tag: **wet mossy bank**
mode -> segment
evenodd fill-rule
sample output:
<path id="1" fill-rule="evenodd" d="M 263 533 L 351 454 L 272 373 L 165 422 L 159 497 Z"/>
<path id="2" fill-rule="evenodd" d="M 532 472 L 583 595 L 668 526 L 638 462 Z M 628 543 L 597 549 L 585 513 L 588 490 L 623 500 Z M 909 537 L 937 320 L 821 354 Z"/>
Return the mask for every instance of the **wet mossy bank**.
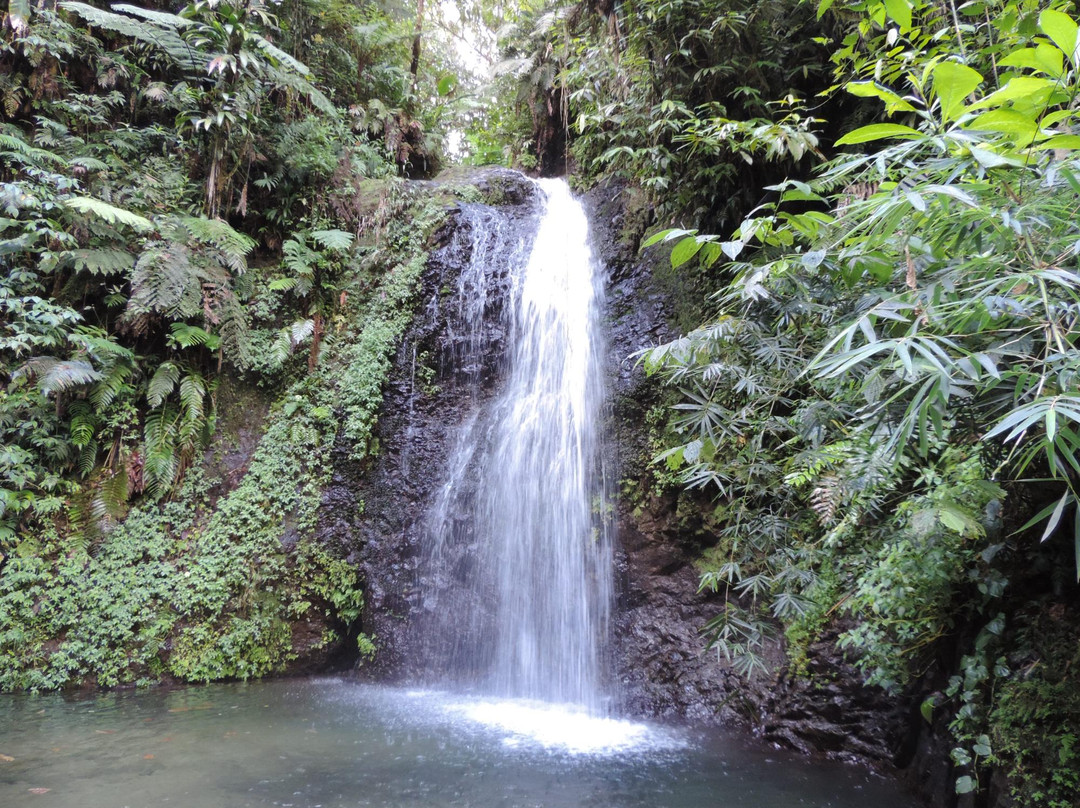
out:
<path id="1" fill-rule="evenodd" d="M 123 519 L 101 512 L 86 527 L 65 510 L 43 527 L 25 532 L 0 568 L 0 688 L 11 691 L 144 685 L 165 681 L 208 681 L 351 667 L 374 650 L 358 619 L 364 603 L 364 587 L 352 542 L 339 541 L 319 527 L 344 518 L 334 493 L 335 447 L 347 446 L 348 462 L 364 467 L 380 453 L 375 427 L 395 355 L 416 308 L 429 253 L 448 235 L 443 227 L 458 200 L 502 193 L 497 180 L 478 180 L 478 184 L 370 181 L 356 185 L 352 208 L 361 234 L 344 274 L 333 318 L 326 324 L 320 359 L 312 368 L 295 355 L 276 373 L 227 374 L 215 390 L 216 432 L 204 457 L 186 470 L 182 486 L 164 501 L 138 500 Z M 266 331 L 274 334 L 282 325 L 270 313 Z M 255 295 L 250 306 L 267 309 L 265 299 Z"/>

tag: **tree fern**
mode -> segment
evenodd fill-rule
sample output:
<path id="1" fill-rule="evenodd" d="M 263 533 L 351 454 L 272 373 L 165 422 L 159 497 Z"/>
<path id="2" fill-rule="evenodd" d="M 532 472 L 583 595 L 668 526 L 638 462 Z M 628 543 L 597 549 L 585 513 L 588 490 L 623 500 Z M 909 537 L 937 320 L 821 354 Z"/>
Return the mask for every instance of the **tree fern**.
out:
<path id="1" fill-rule="evenodd" d="M 191 22 L 168 14 L 158 13 L 153 15 L 156 19 L 149 19 L 145 11 L 140 9 L 143 20 L 102 10 L 80 2 L 61 2 L 60 7 L 81 17 L 90 25 L 140 41 L 165 53 L 182 70 L 189 75 L 201 73 L 206 62 L 205 55 L 187 43 L 180 35 L 179 31 Z M 135 8 L 127 5 L 126 11 Z"/>
<path id="2" fill-rule="evenodd" d="M 64 200 L 65 206 L 80 212 L 92 214 L 111 224 L 124 224 L 140 232 L 148 232 L 154 229 L 154 225 L 150 220 L 131 212 L 91 197 L 77 196 Z"/>
<path id="3" fill-rule="evenodd" d="M 135 256 L 123 249 L 117 248 L 88 248 L 68 251 L 62 255 L 63 260 L 68 260 L 76 271 L 83 271 L 95 276 L 105 277 L 128 273 L 133 269 L 135 262 Z"/>

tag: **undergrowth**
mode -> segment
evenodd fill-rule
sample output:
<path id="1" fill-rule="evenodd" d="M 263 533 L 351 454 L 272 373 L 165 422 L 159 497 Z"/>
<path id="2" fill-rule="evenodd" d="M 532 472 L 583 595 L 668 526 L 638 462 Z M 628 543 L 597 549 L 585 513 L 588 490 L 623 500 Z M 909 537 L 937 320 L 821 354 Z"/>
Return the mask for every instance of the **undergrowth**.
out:
<path id="1" fill-rule="evenodd" d="M 321 492 L 331 476 L 330 448 L 340 437 L 364 456 L 378 451 L 372 436 L 394 352 L 412 316 L 412 306 L 426 260 L 427 241 L 445 215 L 445 207 L 430 200 L 418 201 L 403 183 L 391 190 L 387 219 L 377 245 L 358 255 L 351 269 L 350 293 L 318 366 L 287 386 L 268 414 L 265 430 L 238 486 L 215 500 L 211 493 L 222 483 L 212 462 L 191 468 L 173 500 L 138 504 L 123 522 L 94 542 L 71 549 L 62 520 L 20 538 L 0 577 L 0 689 L 42 691 L 86 684 L 105 686 L 154 683 L 167 676 L 190 682 L 255 677 L 282 670 L 299 655 L 336 641 L 358 621 L 364 602 L 357 569 L 315 542 Z M 298 648 L 293 636 L 296 625 L 311 620 L 325 627 L 316 647 Z M 356 649 L 366 657 L 375 651 L 373 639 L 360 633 Z M 214 442 L 231 439 L 219 433 Z"/>

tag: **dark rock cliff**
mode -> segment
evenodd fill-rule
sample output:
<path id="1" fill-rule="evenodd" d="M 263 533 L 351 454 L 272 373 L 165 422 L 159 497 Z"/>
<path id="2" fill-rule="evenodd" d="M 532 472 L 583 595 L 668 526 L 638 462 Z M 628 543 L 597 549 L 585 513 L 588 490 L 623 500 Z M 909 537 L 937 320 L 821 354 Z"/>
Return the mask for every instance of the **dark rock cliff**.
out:
<path id="1" fill-rule="evenodd" d="M 651 486 L 649 412 L 665 406 L 660 389 L 646 378 L 632 355 L 673 335 L 679 289 L 638 254 L 638 243 L 652 215 L 635 190 L 607 182 L 584 195 L 595 249 L 607 272 L 606 317 L 610 406 L 605 466 L 623 492 L 615 502 L 617 585 L 613 659 L 615 693 L 625 713 L 667 719 L 754 726 L 767 740 L 799 750 L 886 764 L 900 754 L 909 718 L 904 706 L 866 688 L 827 637 L 811 649 L 809 681 L 783 674 L 783 651 L 777 645 L 770 654 L 779 674 L 748 683 L 714 652 L 706 653 L 699 630 L 723 605 L 715 595 L 699 592 L 697 561 L 713 540 L 703 517 L 709 502 Z M 422 575 L 418 562 L 426 512 L 437 493 L 460 425 L 496 387 L 504 370 L 497 359 L 505 334 L 499 317 L 488 317 L 481 339 L 489 359 L 472 368 L 454 365 L 463 330 L 449 299 L 476 243 L 469 233 L 469 217 L 459 208 L 438 235 L 424 278 L 418 315 L 399 350 L 377 429 L 380 454 L 368 468 L 349 460 L 349 446 L 337 447 L 334 480 L 324 498 L 323 539 L 346 544 L 368 587 L 362 630 L 374 635 L 378 652 L 360 668 L 360 675 L 381 681 L 410 681 L 413 662 L 428 652 L 416 626 L 433 620 L 452 627 L 453 603 L 433 603 L 428 594 L 449 577 L 468 578 L 468 534 L 440 569 Z M 496 204 L 521 238 L 527 238 L 538 214 L 537 193 L 529 181 L 512 171 L 483 172 L 476 181 L 481 197 Z M 488 282 L 492 290 L 506 284 L 505 268 L 495 261 Z M 504 296 L 492 293 L 486 304 L 496 310 Z M 466 514 L 448 515 L 465 522 Z"/>
<path id="2" fill-rule="evenodd" d="M 499 313 L 508 296 L 506 266 L 494 255 L 489 271 L 483 334 L 470 334 L 454 302 L 459 276 L 474 250 L 485 248 L 475 238 L 467 205 L 452 212 L 446 224 L 436 235 L 419 294 L 418 313 L 397 354 L 377 426 L 378 456 L 368 467 L 349 459 L 351 446 L 336 447 L 335 476 L 324 497 L 324 533 L 328 541 L 345 542 L 366 583 L 366 605 L 361 622 L 364 631 L 373 636 L 378 651 L 362 665 L 359 675 L 379 681 L 408 682 L 425 652 L 422 625 L 437 607 L 445 619 L 452 619 L 454 603 L 433 603 L 429 595 L 437 589 L 446 590 L 445 581 L 428 580 L 424 575 L 465 576 L 471 553 L 467 544 L 451 548 L 446 564 L 434 573 L 422 572 L 418 563 L 427 514 L 441 484 L 459 428 L 494 391 L 503 370 L 499 361 L 506 336 Z M 516 172 L 489 169 L 467 178 L 484 201 L 498 206 L 504 224 L 519 239 L 531 238 L 540 196 L 530 181 Z M 486 348 L 481 359 L 469 366 L 457 361 L 466 338 L 478 340 Z M 454 513 L 449 517 L 464 521 L 467 515 Z"/>

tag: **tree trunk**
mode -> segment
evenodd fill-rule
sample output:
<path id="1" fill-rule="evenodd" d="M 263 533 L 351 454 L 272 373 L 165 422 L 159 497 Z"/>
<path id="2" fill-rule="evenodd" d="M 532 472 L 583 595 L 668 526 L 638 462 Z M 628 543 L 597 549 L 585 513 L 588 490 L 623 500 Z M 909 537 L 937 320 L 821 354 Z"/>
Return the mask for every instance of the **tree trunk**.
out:
<path id="1" fill-rule="evenodd" d="M 410 67 L 410 73 L 412 77 L 412 87 L 415 92 L 417 85 L 417 79 L 420 61 L 423 27 L 423 21 L 425 6 L 424 0 L 418 0 L 417 5 L 417 12 L 412 49 L 412 55 Z"/>
<path id="2" fill-rule="evenodd" d="M 322 339 L 324 331 L 324 322 L 321 312 L 316 312 L 313 317 L 313 322 L 312 343 L 308 361 L 309 370 L 314 370 L 317 364 L 320 352 Z"/>

